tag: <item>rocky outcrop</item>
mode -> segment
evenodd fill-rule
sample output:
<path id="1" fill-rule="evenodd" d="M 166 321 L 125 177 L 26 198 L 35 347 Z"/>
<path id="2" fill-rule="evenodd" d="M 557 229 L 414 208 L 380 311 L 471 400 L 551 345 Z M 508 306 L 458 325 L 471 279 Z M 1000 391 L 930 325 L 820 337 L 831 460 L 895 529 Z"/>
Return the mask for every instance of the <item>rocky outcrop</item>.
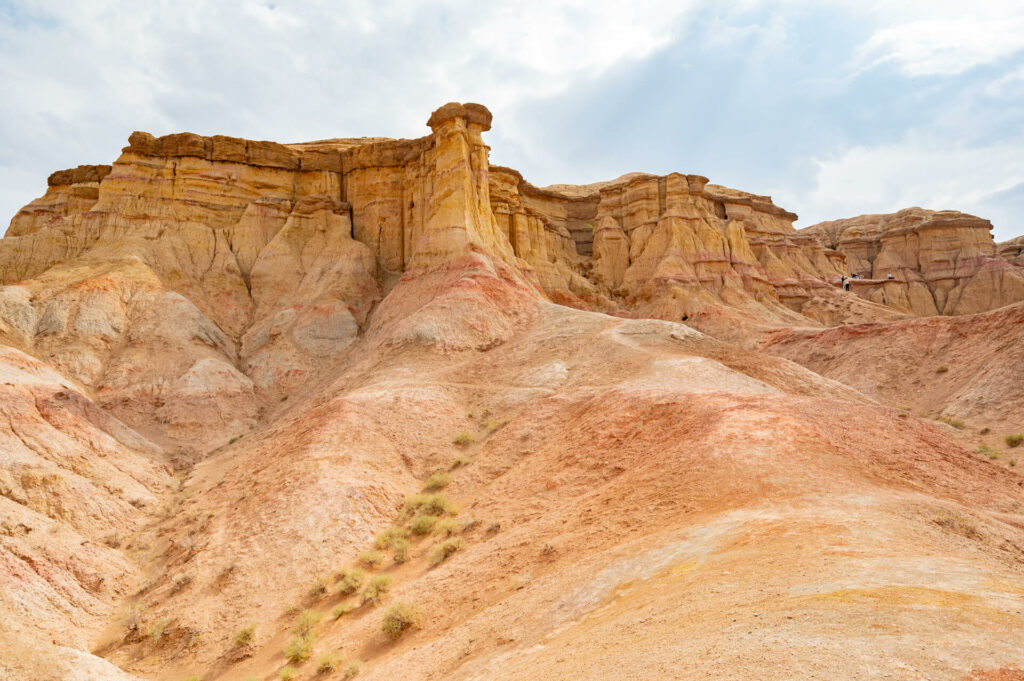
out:
<path id="1" fill-rule="evenodd" d="M 910 208 L 891 214 L 868 215 L 816 224 L 805 229 L 801 233 L 815 236 L 821 243 L 846 255 L 848 272 L 858 277 L 851 280 L 851 291 L 862 297 L 918 316 L 970 314 L 993 309 L 1024 299 L 1024 273 L 998 257 L 990 232 L 992 224 L 987 220 L 955 211 L 938 211 Z"/>
<path id="2" fill-rule="evenodd" d="M 1014 265 L 1024 267 L 1024 236 L 1020 236 L 1013 239 L 1003 242 L 997 244 L 997 252 L 1000 257 Z"/>

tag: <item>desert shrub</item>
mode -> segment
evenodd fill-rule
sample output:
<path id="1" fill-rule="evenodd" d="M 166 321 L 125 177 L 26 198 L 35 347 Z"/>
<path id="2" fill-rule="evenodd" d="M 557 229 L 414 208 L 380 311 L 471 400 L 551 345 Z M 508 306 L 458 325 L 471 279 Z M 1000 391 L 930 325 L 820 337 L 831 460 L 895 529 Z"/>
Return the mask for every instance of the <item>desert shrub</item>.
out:
<path id="1" fill-rule="evenodd" d="M 315 578 L 313 585 L 310 588 L 308 594 L 311 599 L 317 599 L 327 594 L 329 589 L 329 579 L 325 576 L 319 576 Z"/>
<path id="2" fill-rule="evenodd" d="M 988 427 L 984 427 L 978 432 L 982 435 L 986 435 L 990 433 L 991 431 L 992 430 Z"/>
<path id="3" fill-rule="evenodd" d="M 304 662 L 311 656 L 315 642 L 315 635 L 311 632 L 301 635 L 297 635 L 292 637 L 285 649 L 284 653 L 289 662 L 296 664 Z"/>
<path id="4" fill-rule="evenodd" d="M 364 603 L 379 604 L 384 595 L 390 589 L 392 582 L 392 578 L 388 575 L 377 575 L 369 581 L 363 592 L 362 597 Z"/>
<path id="5" fill-rule="evenodd" d="M 403 507 L 403 511 L 408 514 L 418 512 L 428 515 L 437 515 L 454 514 L 456 511 L 453 504 L 445 495 L 439 494 L 417 494 L 407 498 Z"/>
<path id="6" fill-rule="evenodd" d="M 180 592 L 193 581 L 193 577 L 188 574 L 176 576 L 172 584 L 171 593 L 174 594 Z"/>
<path id="7" fill-rule="evenodd" d="M 944 510 L 940 512 L 933 518 L 933 522 L 942 527 L 971 538 L 975 538 L 981 535 L 971 519 L 959 513 Z"/>
<path id="8" fill-rule="evenodd" d="M 1012 434 L 1005 436 L 1004 440 L 1007 445 L 1012 448 L 1015 448 L 1024 443 L 1024 434 Z"/>
<path id="9" fill-rule="evenodd" d="M 307 609 L 302 611 L 297 618 L 294 631 L 297 635 L 302 636 L 310 632 L 316 625 L 321 620 L 322 614 L 316 611 Z"/>
<path id="10" fill-rule="evenodd" d="M 383 563 L 385 556 L 382 552 L 375 550 L 369 550 L 359 554 L 357 559 L 362 564 L 368 567 L 376 567 Z"/>
<path id="11" fill-rule="evenodd" d="M 343 568 L 334 575 L 337 580 L 335 587 L 340 594 L 345 595 L 353 593 L 361 587 L 365 579 L 365 575 L 364 571 L 358 568 Z"/>
<path id="12" fill-rule="evenodd" d="M 462 457 L 458 457 L 450 464 L 449 469 L 451 471 L 468 465 L 471 463 L 471 459 L 464 458 Z"/>
<path id="13" fill-rule="evenodd" d="M 296 678 L 298 672 L 296 668 L 291 666 L 284 666 L 279 672 L 279 678 L 283 681 L 291 681 Z"/>
<path id="14" fill-rule="evenodd" d="M 437 565 L 441 563 L 461 548 L 461 539 L 457 537 L 451 537 L 435 545 L 430 551 L 429 558 L 431 565 Z"/>
<path id="15" fill-rule="evenodd" d="M 394 542 L 400 540 L 407 538 L 408 533 L 404 528 L 395 526 L 389 528 L 378 534 L 375 540 L 375 544 L 378 549 L 386 549 L 392 547 Z"/>
<path id="16" fill-rule="evenodd" d="M 254 640 L 256 626 L 251 624 L 237 630 L 234 635 L 233 640 L 237 646 L 247 646 Z"/>
<path id="17" fill-rule="evenodd" d="M 159 620 L 151 625 L 148 630 L 147 634 L 151 641 L 155 642 L 162 636 L 167 629 L 170 623 L 169 619 L 164 618 Z"/>
<path id="18" fill-rule="evenodd" d="M 1014 467 L 1016 466 L 1016 460 L 1014 459 L 1010 459 L 1008 462 L 1009 466 Z"/>
<path id="19" fill-rule="evenodd" d="M 936 375 L 937 374 L 943 374 L 949 371 L 949 370 L 948 366 L 938 366 L 935 370 Z"/>
<path id="20" fill-rule="evenodd" d="M 398 538 L 392 544 L 392 554 L 394 562 L 397 564 L 403 563 L 407 561 L 409 557 L 410 543 L 408 539 L 402 538 Z"/>
<path id="21" fill-rule="evenodd" d="M 422 613 L 417 604 L 399 601 L 393 604 L 387 610 L 381 623 L 381 628 L 391 639 L 399 639 L 408 629 L 421 626 L 422 620 Z"/>
<path id="22" fill-rule="evenodd" d="M 998 459 L 999 455 L 998 453 L 994 452 L 990 452 L 989 454 L 988 452 L 988 457 L 991 461 L 992 460 Z"/>
<path id="23" fill-rule="evenodd" d="M 450 480 L 449 474 L 441 472 L 443 473 L 435 473 L 428 478 L 423 489 L 426 491 L 431 491 L 441 489 L 448 485 Z"/>
<path id="24" fill-rule="evenodd" d="M 438 520 L 437 516 L 425 515 L 421 515 L 414 518 L 411 525 L 412 532 L 417 535 L 428 535 L 433 531 Z"/>
<path id="25" fill-rule="evenodd" d="M 453 443 L 459 446 L 463 446 L 463 447 L 471 445 L 475 440 L 472 434 L 466 431 L 461 431 L 463 432 L 458 433 L 453 440 Z"/>
<path id="26" fill-rule="evenodd" d="M 976 453 L 988 453 L 992 451 L 988 446 L 983 444 L 983 445 L 979 447 L 976 451 Z"/>
<path id="27" fill-rule="evenodd" d="M 341 663 L 339 656 L 335 653 L 329 652 L 321 656 L 318 660 L 316 669 L 319 674 L 326 674 L 335 671 Z"/>
<path id="28" fill-rule="evenodd" d="M 183 680 L 186 681 L 199 681 L 200 677 L 197 675 L 190 675 Z"/>
<path id="29" fill-rule="evenodd" d="M 454 518 L 446 518 L 438 521 L 433 529 L 437 533 L 447 537 L 457 534 L 462 529 L 462 524 Z"/>
<path id="30" fill-rule="evenodd" d="M 965 425 L 964 421 L 956 418 L 950 417 L 942 417 L 940 420 L 944 423 L 958 429 L 962 429 Z"/>
<path id="31" fill-rule="evenodd" d="M 344 615 L 350 612 L 355 608 L 354 604 L 350 603 L 343 603 L 335 607 L 332 611 L 332 615 L 334 619 L 338 619 Z"/>
<path id="32" fill-rule="evenodd" d="M 360 673 L 362 665 L 360 661 L 351 661 L 345 668 L 342 673 L 341 678 L 346 680 L 351 679 L 358 675 Z"/>

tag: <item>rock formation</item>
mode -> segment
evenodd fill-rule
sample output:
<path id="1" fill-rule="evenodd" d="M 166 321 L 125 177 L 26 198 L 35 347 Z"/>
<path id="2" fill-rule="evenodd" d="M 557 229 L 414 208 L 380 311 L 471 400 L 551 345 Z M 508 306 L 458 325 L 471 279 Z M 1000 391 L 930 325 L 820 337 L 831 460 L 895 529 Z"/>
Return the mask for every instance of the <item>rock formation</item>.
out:
<path id="1" fill-rule="evenodd" d="M 52 174 L 46 194 L 18 212 L 0 246 L 0 656 L 0 676 L 48 681 L 279 678 L 298 610 L 333 613 L 310 625 L 313 656 L 296 661 L 301 679 L 313 679 L 325 653 L 365 662 L 359 678 L 536 679 L 799 678 L 810 669 L 840 679 L 905 673 L 957 680 L 1020 664 L 1024 483 L 1012 465 L 974 456 L 1024 420 L 1019 354 L 1023 305 L 956 319 L 912 319 L 911 314 L 962 313 L 1014 301 L 1020 281 L 1013 246 L 992 246 L 984 221 L 958 214 L 914 212 L 869 229 L 830 223 L 797 232 L 793 215 L 765 197 L 715 185 L 700 175 L 633 173 L 602 184 L 535 187 L 513 169 L 490 165 L 484 138 L 492 117 L 482 105 L 450 103 L 433 112 L 420 139 L 341 138 L 286 145 L 220 136 L 134 134 L 112 166 L 84 166 Z M 381 632 L 382 608 L 334 588 L 336 573 L 360 560 L 369 574 L 394 580 L 381 605 L 413 601 L 425 616 L 396 641 Z M 428 534 L 408 533 L 402 554 L 357 557 L 407 530 L 418 491 L 445 486 Z M 901 373 L 920 347 L 928 362 L 952 366 Z M 959 414 L 971 420 L 963 432 L 929 418 Z M 839 283 L 851 270 L 864 275 L 851 293 Z M 892 344 L 899 366 L 881 361 Z"/>
<path id="2" fill-rule="evenodd" d="M 1024 273 L 1000 259 L 990 234 L 991 222 L 956 211 L 937 211 L 909 208 L 893 214 L 868 215 L 816 224 L 800 231 L 817 237 L 824 246 L 837 250 L 845 255 L 849 273 L 859 278 L 851 280 L 850 290 L 862 297 L 918 316 L 971 314 L 981 312 L 1024 300 Z"/>

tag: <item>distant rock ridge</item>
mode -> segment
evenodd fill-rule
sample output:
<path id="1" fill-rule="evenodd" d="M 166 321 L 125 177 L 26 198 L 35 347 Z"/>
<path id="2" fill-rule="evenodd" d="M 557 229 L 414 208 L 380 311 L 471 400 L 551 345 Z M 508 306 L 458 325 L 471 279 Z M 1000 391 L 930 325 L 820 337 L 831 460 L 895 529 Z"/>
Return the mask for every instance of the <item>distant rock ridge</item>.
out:
<path id="1" fill-rule="evenodd" d="M 826 246 L 844 253 L 850 274 L 859 277 L 851 281 L 851 291 L 867 299 L 919 316 L 973 314 L 1024 300 L 1024 271 L 999 256 L 1014 249 L 1001 244 L 999 254 L 990 234 L 991 224 L 988 220 L 956 211 L 936 211 L 917 208 L 908 208 L 892 214 L 876 214 L 820 223 L 804 229 L 802 233 L 814 235 Z"/>

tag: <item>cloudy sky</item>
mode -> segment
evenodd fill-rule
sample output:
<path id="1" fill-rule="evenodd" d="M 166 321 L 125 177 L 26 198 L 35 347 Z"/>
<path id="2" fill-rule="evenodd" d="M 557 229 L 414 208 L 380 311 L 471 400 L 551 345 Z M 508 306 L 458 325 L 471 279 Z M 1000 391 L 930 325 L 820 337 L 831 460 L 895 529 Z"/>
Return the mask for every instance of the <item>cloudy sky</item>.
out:
<path id="1" fill-rule="evenodd" d="M 699 173 L 728 186 L 772 195 L 779 204 L 802 215 L 798 227 L 826 219 L 917 206 L 965 210 L 993 220 L 997 241 L 1024 233 L 1024 3 L 1019 0 L 847 0 L 661 0 L 489 3 L 470 0 L 415 2 L 315 0 L 48 0 L 0 1 L 0 211 L 6 218 L 45 189 L 45 177 L 54 169 L 115 160 L 131 131 L 216 133 L 287 142 L 342 136 L 421 137 L 430 111 L 446 101 L 479 101 L 495 112 L 494 128 L 487 136 L 494 163 L 516 167 L 536 185 L 608 179 L 632 171 Z"/>

